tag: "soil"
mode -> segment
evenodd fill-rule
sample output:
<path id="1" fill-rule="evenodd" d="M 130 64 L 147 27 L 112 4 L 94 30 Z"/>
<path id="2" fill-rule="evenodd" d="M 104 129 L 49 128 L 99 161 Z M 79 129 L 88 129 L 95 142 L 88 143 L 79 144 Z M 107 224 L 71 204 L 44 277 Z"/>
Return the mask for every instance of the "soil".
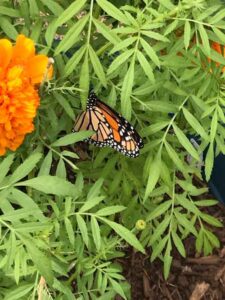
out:
<path id="1" fill-rule="evenodd" d="M 225 300 L 225 232 L 224 227 L 220 228 L 216 228 L 214 232 L 220 240 L 221 245 L 220 249 L 216 249 L 212 255 L 205 257 L 196 255 L 194 238 L 190 237 L 185 240 L 185 248 L 188 256 L 184 259 L 174 250 L 173 255 L 174 259 L 169 277 L 166 281 L 163 277 L 162 263 L 159 259 L 151 263 L 149 257 L 130 249 L 127 253 L 126 257 L 120 260 L 124 270 L 124 275 L 131 285 L 132 300 L 201 300 Z M 221 220 L 225 227 L 225 205 L 219 204 L 206 210 L 207 212 Z"/>

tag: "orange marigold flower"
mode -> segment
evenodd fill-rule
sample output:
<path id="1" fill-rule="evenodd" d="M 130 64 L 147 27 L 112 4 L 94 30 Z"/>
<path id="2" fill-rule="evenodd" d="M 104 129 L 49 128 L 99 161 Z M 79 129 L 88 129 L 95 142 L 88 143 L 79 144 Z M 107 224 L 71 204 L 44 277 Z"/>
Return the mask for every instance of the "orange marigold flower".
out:
<path id="1" fill-rule="evenodd" d="M 48 69 L 48 57 L 44 55 L 36 55 L 34 43 L 31 39 L 27 38 L 23 35 L 19 35 L 14 46 L 12 44 L 8 39 L 0 39 L 0 155 L 4 155 L 7 149 L 16 150 L 22 143 L 26 134 L 32 132 L 34 129 L 33 121 L 40 101 L 37 89 L 35 85 L 41 83 L 44 78 L 51 78 L 53 70 L 51 65 Z"/>
<path id="2" fill-rule="evenodd" d="M 211 48 L 213 49 L 224 57 L 225 57 L 225 46 L 221 46 L 220 44 L 216 42 L 212 42 L 211 44 Z M 217 67 L 221 65 L 220 64 L 219 62 L 216 62 L 216 65 Z M 222 72 L 225 72 L 225 67 L 223 67 L 222 70 Z M 208 59 L 209 63 L 211 60 L 209 57 Z"/>

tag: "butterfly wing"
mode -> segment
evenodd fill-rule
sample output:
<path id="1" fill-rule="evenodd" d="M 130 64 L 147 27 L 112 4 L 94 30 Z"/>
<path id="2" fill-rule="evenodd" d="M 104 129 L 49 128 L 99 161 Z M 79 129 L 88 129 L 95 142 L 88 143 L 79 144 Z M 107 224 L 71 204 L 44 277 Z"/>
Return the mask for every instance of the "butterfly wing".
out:
<path id="1" fill-rule="evenodd" d="M 102 110 L 101 111 L 112 130 L 113 137 L 113 141 L 111 145 L 111 147 L 122 153 L 127 156 L 131 157 L 135 157 L 139 155 L 139 149 L 143 147 L 143 142 L 141 138 L 137 132 L 129 122 L 119 114 L 111 108 L 101 101 L 95 96 L 96 98 L 95 105 Z"/>
<path id="2" fill-rule="evenodd" d="M 112 140 L 112 131 L 106 120 L 104 116 L 98 108 L 97 107 L 94 109 L 88 110 L 84 112 L 81 113 L 78 117 L 75 122 L 74 129 L 72 129 L 76 132 L 83 130 L 90 130 L 96 132 L 89 138 L 85 139 L 85 141 L 91 144 L 93 144 L 100 147 L 108 146 L 111 144 Z"/>
<path id="3" fill-rule="evenodd" d="M 140 136 L 134 128 L 128 121 L 115 111 L 104 103 L 102 102 L 98 99 L 97 103 L 98 107 L 100 107 L 102 112 L 109 123 L 110 124 L 111 124 L 113 128 L 119 132 L 121 137 L 127 135 L 132 136 L 136 143 L 138 144 L 139 148 L 143 148 L 143 142 Z"/>
<path id="4" fill-rule="evenodd" d="M 95 94 L 92 91 L 89 95 L 86 111 L 81 113 L 78 117 L 75 123 L 74 127 L 74 131 L 87 130 L 92 130 L 96 132 L 89 138 L 84 141 L 95 145 L 101 147 L 108 146 L 113 148 L 125 155 L 131 157 L 137 157 L 139 154 L 139 149 L 143 147 L 143 143 L 141 138 L 131 124 L 119 114 L 97 98 Z"/>

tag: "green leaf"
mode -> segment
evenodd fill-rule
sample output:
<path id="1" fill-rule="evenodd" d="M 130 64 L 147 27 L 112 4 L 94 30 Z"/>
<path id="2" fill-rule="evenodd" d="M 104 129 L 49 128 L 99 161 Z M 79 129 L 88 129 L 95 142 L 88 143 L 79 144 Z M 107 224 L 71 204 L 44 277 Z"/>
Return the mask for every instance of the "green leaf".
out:
<path id="1" fill-rule="evenodd" d="M 212 15 L 210 19 L 209 20 L 209 24 L 214 24 L 219 22 L 220 21 L 224 20 L 225 14 L 225 9 L 221 9 L 221 7 L 220 7 L 218 12 L 215 14 L 216 13 L 211 13 Z M 212 26 L 213 29 L 216 26 Z"/>
<path id="2" fill-rule="evenodd" d="M 18 249 L 15 255 L 14 266 L 14 277 L 17 285 L 19 284 L 20 274 L 20 263 L 21 259 L 20 256 L 20 252 Z"/>
<path id="3" fill-rule="evenodd" d="M 201 21 L 207 18 L 211 16 L 214 16 L 217 10 L 221 11 L 221 6 L 220 4 L 218 5 L 212 5 L 211 7 L 211 5 L 207 8 L 203 10 L 202 10 L 201 14 L 198 15 L 197 20 L 200 21 Z M 211 24 L 211 17 L 209 20 L 207 19 L 207 23 L 210 24 Z"/>
<path id="4" fill-rule="evenodd" d="M 97 221 L 95 217 L 93 215 L 91 218 L 91 227 L 93 239 L 96 247 L 97 251 L 100 251 L 101 245 L 101 240 L 100 229 Z"/>
<path id="5" fill-rule="evenodd" d="M 53 95 L 54 97 L 62 107 L 70 118 L 74 121 L 75 120 L 75 116 L 74 111 L 69 102 L 65 97 L 65 96 L 60 93 L 56 92 L 53 92 Z"/>
<path id="6" fill-rule="evenodd" d="M 65 216 L 66 216 L 70 215 L 72 207 L 72 198 L 70 197 L 66 197 L 65 200 Z"/>
<path id="7" fill-rule="evenodd" d="M 40 153 L 35 153 L 31 155 L 15 170 L 15 171 L 12 175 L 10 179 L 10 182 L 11 184 L 16 182 L 20 180 L 29 174 L 35 167 L 40 160 L 42 156 L 42 154 Z"/>
<path id="8" fill-rule="evenodd" d="M 89 44 L 89 53 L 91 62 L 95 72 L 100 81 L 105 88 L 107 84 L 107 83 L 105 75 L 102 64 L 101 63 L 98 57 L 93 48 Z"/>
<path id="9" fill-rule="evenodd" d="M 217 106 L 217 111 L 219 119 L 224 123 L 225 123 L 225 117 L 223 109 L 219 106 Z M 218 120 L 217 121 L 218 123 Z M 212 126 L 212 123 L 211 124 Z"/>
<path id="10" fill-rule="evenodd" d="M 77 214 L 76 215 L 77 223 L 82 236 L 83 240 L 87 247 L 88 247 L 89 243 L 89 240 L 87 227 L 86 223 L 81 215 Z"/>
<path id="11" fill-rule="evenodd" d="M 86 0 L 77 0 L 73 2 L 60 14 L 60 15 L 57 19 L 55 26 L 58 27 L 65 23 L 69 20 L 73 18 L 80 10 L 84 5 L 86 2 Z"/>
<path id="12" fill-rule="evenodd" d="M 8 290 L 7 293 L 7 295 L 5 295 L 4 300 L 14 300 L 25 299 L 24 297 L 26 296 L 26 300 L 29 296 L 28 293 L 30 293 L 33 288 L 33 284 L 31 283 L 27 283 L 25 284 L 23 283 L 16 287 L 12 290 Z"/>
<path id="13" fill-rule="evenodd" d="M 30 211 L 33 216 L 35 213 L 35 218 L 42 222 L 42 223 L 46 221 L 46 219 L 41 210 L 37 204 L 32 198 L 28 196 L 28 194 L 23 192 L 18 189 L 14 188 L 11 188 L 11 191 L 10 198 L 22 207 Z M 24 224 L 26 224 L 25 222 Z"/>
<path id="14" fill-rule="evenodd" d="M 212 216 L 204 213 L 201 213 L 201 216 L 200 216 L 203 220 L 209 224 L 214 226 L 217 227 L 222 227 L 223 225 L 219 220 Z"/>
<path id="15" fill-rule="evenodd" d="M 183 147 L 187 150 L 190 155 L 198 161 L 200 160 L 199 156 L 197 152 L 188 139 L 185 135 L 181 130 L 181 129 L 177 127 L 175 123 L 173 123 L 173 127 L 177 138 Z"/>
<path id="16" fill-rule="evenodd" d="M 201 200 L 193 202 L 196 203 L 194 204 L 201 207 L 204 206 L 202 207 L 207 206 L 205 207 L 210 206 L 216 205 L 218 204 L 218 200 L 215 200 L 208 199 L 204 200 Z"/>
<path id="17" fill-rule="evenodd" d="M 108 1 L 106 0 L 96 0 L 98 4 L 108 15 L 113 17 L 115 19 L 125 24 L 129 24 L 129 21 L 123 13 L 118 8 Z"/>
<path id="18" fill-rule="evenodd" d="M 52 164 L 52 151 L 50 150 L 44 159 L 39 170 L 38 175 L 39 176 L 45 175 L 49 175 L 50 173 L 51 168 Z"/>
<path id="19" fill-rule="evenodd" d="M 60 42 L 55 51 L 55 55 L 57 55 L 61 52 L 66 51 L 73 46 L 75 42 L 79 37 L 79 36 L 87 22 L 89 18 L 89 15 L 86 15 L 76 22 L 68 31 L 65 35 L 62 41 Z"/>
<path id="20" fill-rule="evenodd" d="M 18 18 L 21 17 L 21 16 L 18 10 L 4 6 L 0 6 L 0 15 L 6 15 L 6 16 Z"/>
<path id="21" fill-rule="evenodd" d="M 115 214 L 124 210 L 125 209 L 127 208 L 125 207 L 120 205 L 117 205 L 113 206 L 109 206 L 101 209 L 96 212 L 96 215 L 101 216 L 106 216 L 110 215 Z"/>
<path id="22" fill-rule="evenodd" d="M 166 113 L 175 112 L 177 111 L 177 106 L 173 104 L 167 102 L 166 105 L 164 101 L 160 101 L 154 100 L 155 101 L 150 101 L 148 104 L 149 108 L 153 110 L 155 112 L 162 112 Z"/>
<path id="23" fill-rule="evenodd" d="M 172 200 L 168 200 L 159 205 L 146 217 L 146 221 L 148 221 L 148 222 L 155 219 L 156 218 L 161 215 L 165 213 L 170 208 L 172 204 Z"/>
<path id="24" fill-rule="evenodd" d="M 204 27 L 200 22 L 198 25 L 198 28 L 202 42 L 204 48 L 207 55 L 210 55 L 210 46 L 208 36 L 206 31 Z"/>
<path id="25" fill-rule="evenodd" d="M 202 228 L 201 228 L 197 236 L 195 246 L 196 244 L 196 249 L 198 253 L 201 253 L 203 245 L 204 232 Z"/>
<path id="26" fill-rule="evenodd" d="M 179 87 L 179 86 L 174 83 L 170 81 L 166 81 L 164 84 L 164 88 L 168 89 L 170 92 L 175 94 L 179 96 L 187 96 L 187 95 L 186 91 L 185 91 Z"/>
<path id="27" fill-rule="evenodd" d="M 154 83 L 155 80 L 151 65 L 149 63 L 143 54 L 139 51 L 137 51 L 137 57 L 141 66 L 149 80 Z"/>
<path id="28" fill-rule="evenodd" d="M 194 234 L 196 236 L 197 236 L 197 232 L 195 228 L 191 222 L 187 219 L 187 215 L 183 214 L 182 214 L 176 209 L 175 208 L 174 213 L 178 222 L 178 224 L 182 225 L 184 228 L 188 230 L 188 232 L 190 232 Z"/>
<path id="29" fill-rule="evenodd" d="M 15 155 L 13 154 L 9 154 L 0 164 L 0 171 L 1 169 L 0 176 L 0 184 L 2 181 L 8 173 L 13 162 Z"/>
<path id="30" fill-rule="evenodd" d="M 36 43 L 37 43 L 40 37 L 42 31 L 43 25 L 43 20 L 37 20 L 34 25 L 31 33 L 30 38 Z"/>
<path id="31" fill-rule="evenodd" d="M 166 150 L 169 156 L 174 163 L 177 168 L 182 171 L 185 171 L 185 166 L 184 162 L 180 159 L 178 154 L 177 153 L 169 143 L 165 140 L 164 143 Z"/>
<path id="32" fill-rule="evenodd" d="M 16 230 L 21 233 L 34 233 L 41 232 L 43 233 L 45 231 L 50 232 L 52 230 L 52 226 L 47 222 L 43 223 L 35 222 L 25 222 L 27 223 L 22 223 L 19 225 L 17 225 Z"/>
<path id="33" fill-rule="evenodd" d="M 61 292 L 63 296 L 64 294 L 66 298 L 66 299 L 70 300 L 74 300 L 74 295 L 71 290 L 71 288 L 64 284 L 62 280 L 60 283 L 60 281 L 55 278 L 54 277 L 54 282 L 53 287 L 54 289 Z M 42 299 L 45 300 L 52 300 L 51 298 L 49 299 L 49 295 L 47 296 L 48 298 L 46 299 Z M 78 296 L 76 300 L 84 300 L 79 297 Z M 59 273 L 61 273 L 60 271 Z"/>
<path id="34" fill-rule="evenodd" d="M 181 256 L 186 257 L 186 252 L 183 244 L 181 239 L 180 238 L 174 230 L 172 230 L 172 235 L 173 241 L 177 249 L 181 255 Z"/>
<path id="35" fill-rule="evenodd" d="M 151 256 L 151 262 L 153 262 L 156 258 L 157 257 L 161 254 L 168 240 L 169 236 L 167 234 L 164 238 L 159 241 L 160 242 L 155 245 L 154 246 Z"/>
<path id="36" fill-rule="evenodd" d="M 183 207 L 189 211 L 194 213 L 197 216 L 199 216 L 201 212 L 200 211 L 196 206 L 195 203 L 190 200 L 188 200 L 185 196 L 185 194 L 179 194 L 181 195 L 176 195 L 176 199 L 177 199 L 179 204 Z M 185 186 L 185 183 L 184 184 Z"/>
<path id="37" fill-rule="evenodd" d="M 158 57 L 156 53 L 152 47 L 142 38 L 140 40 L 142 46 L 145 51 L 145 52 L 150 58 L 158 67 L 160 66 L 160 62 Z"/>
<path id="38" fill-rule="evenodd" d="M 2 30 L 8 38 L 13 39 L 11 40 L 16 40 L 17 36 L 18 36 L 18 32 L 17 31 L 9 18 L 1 16 L 0 19 L 0 26 Z"/>
<path id="39" fill-rule="evenodd" d="M 169 275 L 172 262 L 172 258 L 173 259 L 171 255 L 172 246 L 171 243 L 171 238 L 169 238 L 168 241 L 165 253 L 163 258 L 164 264 L 163 268 L 164 278 L 167 279 Z"/>
<path id="40" fill-rule="evenodd" d="M 80 132 L 71 133 L 66 135 L 54 142 L 51 146 L 54 147 L 64 146 L 76 143 L 76 142 L 81 141 L 91 136 L 94 133 L 91 131 L 78 131 Z"/>
<path id="41" fill-rule="evenodd" d="M 184 45 L 186 50 L 188 49 L 191 37 L 191 27 L 189 21 L 186 20 L 185 22 L 184 29 Z"/>
<path id="42" fill-rule="evenodd" d="M 177 19 L 174 20 L 174 21 L 169 24 L 166 28 L 165 33 L 164 31 L 164 36 L 165 36 L 174 31 L 178 25 L 179 24 L 179 20 Z"/>
<path id="43" fill-rule="evenodd" d="M 120 284 L 115 280 L 111 278 L 109 278 L 109 280 L 112 285 L 114 291 L 119 294 L 122 298 L 126 300 L 127 299 L 126 295 L 125 295 L 123 290 L 121 286 L 121 284 Z M 107 295 L 107 298 L 104 300 L 109 299 Z"/>
<path id="44" fill-rule="evenodd" d="M 203 244 L 204 255 L 206 256 L 212 253 L 212 248 L 211 243 L 210 243 L 208 238 L 207 235 L 204 234 L 204 246 Z"/>
<path id="45" fill-rule="evenodd" d="M 45 39 L 47 43 L 48 46 L 51 47 L 52 43 L 56 33 L 56 29 L 55 24 L 56 20 L 53 20 L 48 26 L 45 33 Z"/>
<path id="46" fill-rule="evenodd" d="M 200 98 L 195 95 L 191 95 L 191 99 L 193 100 L 196 105 L 199 105 L 197 106 L 203 110 L 207 109 L 208 107 L 204 101 Z"/>
<path id="47" fill-rule="evenodd" d="M 63 13 L 64 9 L 55 1 L 54 0 L 50 0 L 46 1 L 47 0 L 41 0 L 41 1 L 54 15 L 59 16 Z"/>
<path id="48" fill-rule="evenodd" d="M 207 152 L 205 160 L 205 173 L 206 179 L 208 182 L 210 178 L 212 173 L 214 162 L 214 147 L 213 143 L 210 143 L 210 145 Z"/>
<path id="49" fill-rule="evenodd" d="M 88 53 L 86 52 L 85 54 L 84 61 L 81 67 L 80 74 L 79 86 L 81 90 L 80 97 L 81 95 L 81 98 L 82 108 L 85 109 L 89 90 L 89 66 L 88 57 Z"/>
<path id="50" fill-rule="evenodd" d="M 102 34 L 105 38 L 113 44 L 116 44 L 120 42 L 120 38 L 111 30 L 111 28 L 103 23 L 96 19 L 93 19 L 93 21 L 95 25 L 98 32 Z"/>
<path id="51" fill-rule="evenodd" d="M 87 198 L 88 201 L 97 196 L 98 196 L 101 190 L 104 180 L 103 178 L 99 178 L 91 188 L 88 193 Z"/>
<path id="52" fill-rule="evenodd" d="M 160 131 L 164 128 L 168 126 L 169 125 L 169 121 L 160 121 L 156 123 L 153 123 L 153 124 L 149 126 L 144 128 L 141 132 L 142 136 L 145 136 L 152 135 Z"/>
<path id="53" fill-rule="evenodd" d="M 207 141 L 209 140 L 209 138 L 206 132 L 202 126 L 199 122 L 187 109 L 183 107 L 183 111 L 185 118 L 187 121 L 191 126 L 201 137 Z"/>
<path id="54" fill-rule="evenodd" d="M 181 77 L 180 76 L 181 81 L 186 81 L 191 79 L 194 78 L 195 75 L 198 74 L 199 70 L 200 72 L 200 67 L 196 66 L 190 69 L 190 68 L 185 69 Z M 198 103 L 195 101 L 196 99 L 199 100 L 204 103 L 200 98 L 196 97 L 197 98 L 193 99 L 199 107 L 199 103 Z M 202 106 L 201 108 L 203 108 Z"/>
<path id="55" fill-rule="evenodd" d="M 111 64 L 108 70 L 107 74 L 109 75 L 122 65 L 134 52 L 134 51 L 135 50 L 132 49 L 128 50 L 116 57 L 116 58 Z"/>
<path id="56" fill-rule="evenodd" d="M 212 29 L 217 36 L 221 41 L 224 45 L 225 43 L 225 34 L 220 30 L 214 26 L 212 26 Z"/>
<path id="57" fill-rule="evenodd" d="M 66 217 L 64 218 L 65 226 L 69 240 L 72 246 L 74 246 L 75 239 L 74 236 L 74 230 L 70 220 L 68 220 L 70 219 Z"/>
<path id="58" fill-rule="evenodd" d="M 169 0 L 159 0 L 159 3 L 163 5 L 163 6 L 169 10 L 174 10 L 176 6 Z"/>
<path id="59" fill-rule="evenodd" d="M 99 204 L 99 203 L 105 199 L 105 197 L 103 196 L 96 196 L 94 197 L 90 197 L 88 201 L 85 202 L 83 206 L 79 209 L 79 213 L 84 213 L 84 212 L 88 211 Z"/>
<path id="60" fill-rule="evenodd" d="M 101 221 L 102 220 L 107 224 L 121 237 L 129 244 L 135 248 L 139 251 L 143 253 L 145 253 L 145 251 L 143 247 L 139 241 L 138 241 L 136 237 L 133 233 L 123 226 L 107 219 L 105 218 L 101 217 Z"/>
<path id="61" fill-rule="evenodd" d="M 204 233 L 207 235 L 208 239 L 213 246 L 217 248 L 221 247 L 220 246 L 220 242 L 218 238 L 217 238 L 215 234 L 214 234 L 210 231 L 206 229 L 204 229 Z"/>
<path id="62" fill-rule="evenodd" d="M 51 194 L 61 196 L 76 196 L 76 191 L 73 184 L 63 179 L 59 178 L 55 176 L 49 176 L 51 175 L 47 176 L 39 176 L 39 177 L 17 183 L 15 186 L 28 186 L 33 188 L 39 191 L 43 192 L 47 194 Z"/>
<path id="63" fill-rule="evenodd" d="M 217 112 L 215 110 L 215 114 L 214 112 L 211 123 L 210 136 L 211 144 L 214 140 L 217 132 L 218 120 Z"/>
<path id="64" fill-rule="evenodd" d="M 40 211 L 39 207 L 35 208 L 31 211 L 30 209 L 26 208 L 21 208 L 13 210 L 7 213 L 4 213 L 1 217 L 2 220 L 5 220 L 13 222 L 25 218 L 30 215 L 35 215 L 36 211 L 38 214 Z"/>
<path id="65" fill-rule="evenodd" d="M 112 54 L 118 51 L 120 51 L 125 48 L 126 48 L 132 44 L 136 41 L 137 41 L 137 37 L 128 37 L 128 38 L 123 40 L 115 45 L 111 51 L 110 50 L 109 54 Z"/>
<path id="66" fill-rule="evenodd" d="M 162 222 L 158 224 L 156 228 L 154 229 L 153 234 L 150 239 L 150 241 L 149 246 L 153 245 L 155 242 L 161 239 L 161 235 L 165 232 L 167 228 L 170 223 L 171 219 L 169 216 L 166 216 Z"/>
<path id="67" fill-rule="evenodd" d="M 213 49 L 211 49 L 211 51 L 209 55 L 207 53 L 204 47 L 202 46 L 204 45 L 200 45 L 197 47 L 201 48 L 202 52 L 210 58 L 210 59 L 223 65 L 225 65 L 225 57 Z"/>
<path id="68" fill-rule="evenodd" d="M 38 6 L 36 2 L 36 0 L 28 0 L 29 4 L 29 9 L 31 18 L 37 18 L 35 17 L 39 16 L 39 10 Z"/>
<path id="69" fill-rule="evenodd" d="M 22 240 L 26 247 L 30 256 L 36 267 L 39 271 L 42 276 L 44 277 L 48 284 L 52 285 L 54 277 L 52 270 L 51 261 L 44 253 L 44 252 L 39 249 L 36 245 L 36 243 L 34 239 L 29 239 L 20 235 L 21 240 Z"/>
<path id="70" fill-rule="evenodd" d="M 146 201 L 146 200 L 155 187 L 158 181 L 160 176 L 161 166 L 161 157 L 157 154 L 150 166 L 149 175 L 147 184 L 144 197 L 144 201 Z"/>
<path id="71" fill-rule="evenodd" d="M 170 40 L 161 34 L 160 33 L 149 30 L 147 31 L 141 31 L 141 33 L 155 40 L 165 42 L 170 42 L 168 41 Z"/>
<path id="72" fill-rule="evenodd" d="M 134 64 L 132 61 L 131 63 L 128 70 L 126 74 L 122 85 L 121 94 L 121 109 L 123 116 L 129 120 L 130 120 L 131 116 L 131 99 L 130 99 L 132 92 L 134 77 Z"/>
<path id="73" fill-rule="evenodd" d="M 78 49 L 68 61 L 63 71 L 63 75 L 65 76 L 69 76 L 73 71 L 75 71 L 76 66 L 78 65 L 84 55 L 86 49 L 86 45 L 84 45 Z"/>

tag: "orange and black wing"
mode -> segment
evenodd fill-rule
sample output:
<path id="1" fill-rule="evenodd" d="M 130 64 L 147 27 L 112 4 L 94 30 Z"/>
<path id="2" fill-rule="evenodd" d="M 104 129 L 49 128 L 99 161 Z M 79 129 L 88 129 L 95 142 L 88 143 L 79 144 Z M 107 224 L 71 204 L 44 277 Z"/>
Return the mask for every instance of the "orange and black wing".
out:
<path id="1" fill-rule="evenodd" d="M 95 94 L 91 92 L 88 99 L 87 108 L 85 112 L 81 113 L 76 122 L 74 127 L 74 131 L 85 130 L 92 130 L 96 132 L 89 138 L 85 141 L 100 147 L 108 146 L 113 148 L 125 155 L 131 157 L 137 157 L 139 154 L 139 149 L 143 147 L 143 143 L 141 138 L 131 124 L 119 114 L 111 108 L 97 98 Z"/>
<path id="2" fill-rule="evenodd" d="M 107 105 L 101 101 L 96 97 L 95 93 L 91 92 L 89 96 L 88 105 L 89 109 L 94 109 L 92 108 L 98 107 L 101 111 L 112 130 L 113 138 L 113 142 L 111 143 L 111 147 L 124 154 L 131 157 L 135 157 L 139 155 L 139 149 L 143 147 L 143 142 L 141 138 L 137 132 L 129 122 L 114 110 Z"/>
<path id="3" fill-rule="evenodd" d="M 100 147 L 109 146 L 113 137 L 112 135 L 112 131 L 106 120 L 104 116 L 98 108 L 95 108 L 81 113 L 76 120 L 75 123 L 73 131 L 90 130 L 95 132 L 91 137 L 86 139 L 85 141 Z"/>

